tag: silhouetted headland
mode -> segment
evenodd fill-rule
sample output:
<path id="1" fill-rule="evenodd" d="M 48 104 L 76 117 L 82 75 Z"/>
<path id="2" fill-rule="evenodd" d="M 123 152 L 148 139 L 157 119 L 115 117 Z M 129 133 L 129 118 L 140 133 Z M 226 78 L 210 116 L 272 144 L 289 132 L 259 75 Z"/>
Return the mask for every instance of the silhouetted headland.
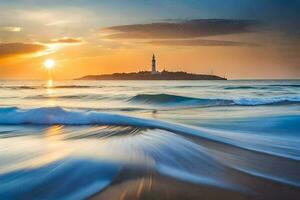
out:
<path id="1" fill-rule="evenodd" d="M 142 72 L 124 73 L 105 74 L 103 75 L 89 75 L 76 79 L 79 80 L 228 80 L 225 78 L 214 75 L 196 74 L 195 74 L 184 72 L 177 72 L 161 71 L 163 72 L 153 74 L 152 72 L 148 71 L 140 71 Z"/>
<path id="2" fill-rule="evenodd" d="M 161 72 L 157 71 L 156 66 L 156 58 L 154 54 L 153 54 L 151 62 L 151 71 L 144 71 L 129 73 L 119 73 L 100 75 L 89 75 L 82 77 L 76 80 L 226 80 L 228 79 L 217 76 L 213 75 L 195 74 L 184 72 L 183 71 L 177 72 L 171 72 L 164 70 Z"/>

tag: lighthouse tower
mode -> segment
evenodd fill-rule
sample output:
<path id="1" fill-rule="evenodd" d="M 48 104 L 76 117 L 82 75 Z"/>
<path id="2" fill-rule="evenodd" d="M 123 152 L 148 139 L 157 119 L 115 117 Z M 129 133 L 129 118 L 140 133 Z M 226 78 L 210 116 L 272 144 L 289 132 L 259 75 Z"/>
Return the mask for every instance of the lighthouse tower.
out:
<path id="1" fill-rule="evenodd" d="M 152 62 L 152 72 L 150 73 L 155 74 L 157 73 L 156 68 L 156 61 L 155 56 L 153 53 Z"/>

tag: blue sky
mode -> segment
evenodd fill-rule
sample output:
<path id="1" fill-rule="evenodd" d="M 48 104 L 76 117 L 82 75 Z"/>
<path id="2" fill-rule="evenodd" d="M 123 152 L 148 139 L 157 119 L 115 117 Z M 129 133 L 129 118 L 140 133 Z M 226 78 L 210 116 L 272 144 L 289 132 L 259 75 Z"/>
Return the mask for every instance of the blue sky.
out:
<path id="1" fill-rule="evenodd" d="M 111 13 L 111 15 L 119 15 L 123 17 L 133 16 L 142 21 L 147 20 L 169 18 L 233 18 L 262 19 L 271 20 L 283 18 L 286 19 L 290 18 L 291 19 L 299 17 L 300 5 L 300 0 L 218 0 L 75 0 L 71 1 L 63 0 L 44 0 L 40 1 L 34 0 L 24 0 L 16 1 L 12 0 L 6 1 L 1 0 L 0 3 L 3 6 L 10 6 L 22 8 L 44 8 L 79 7 L 93 10 L 93 11 L 97 10 Z"/>

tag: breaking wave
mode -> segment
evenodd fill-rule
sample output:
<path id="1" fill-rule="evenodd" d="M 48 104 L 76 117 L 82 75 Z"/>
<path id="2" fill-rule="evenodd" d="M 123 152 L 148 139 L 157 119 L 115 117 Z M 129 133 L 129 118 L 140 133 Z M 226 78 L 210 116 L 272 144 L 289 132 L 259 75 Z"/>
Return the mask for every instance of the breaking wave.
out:
<path id="1" fill-rule="evenodd" d="M 220 138 L 220 131 L 211 131 L 207 129 L 203 128 L 195 127 L 162 121 L 153 119 L 149 119 L 139 118 L 123 115 L 107 113 L 98 112 L 94 111 L 76 110 L 72 110 L 64 109 L 60 107 L 47 107 L 28 109 L 22 109 L 15 107 L 7 107 L 3 108 L 0 108 L 0 125 L 23 125 L 27 124 L 36 125 L 99 125 L 122 126 L 128 126 L 151 129 L 159 129 L 182 134 L 190 136 L 195 136 L 217 141 L 224 143 L 228 143 L 239 146 L 244 141 L 238 141 L 230 140 L 226 139 L 226 132 L 223 130 Z M 296 156 L 299 160 L 300 156 Z"/>
<path id="2" fill-rule="evenodd" d="M 131 102 L 136 102 L 148 104 L 165 105 L 173 106 L 180 105 L 184 105 L 188 106 L 189 105 L 210 106 L 227 105 L 231 105 L 233 102 L 231 100 L 211 99 L 204 99 L 189 97 L 175 95 L 165 94 L 139 94 L 128 100 Z"/>
<path id="3" fill-rule="evenodd" d="M 129 99 L 129 102 L 158 105 L 165 106 L 198 106 L 202 107 L 219 106 L 250 106 L 273 105 L 278 105 L 299 104 L 300 102 L 300 97 L 284 97 L 262 98 L 247 98 L 225 99 L 213 99 L 197 98 L 182 96 L 167 94 L 139 94 Z"/>
<path id="4" fill-rule="evenodd" d="M 13 124 L 17 125 L 22 124 L 48 125 L 60 124 L 63 125 L 94 125 L 92 124 L 101 125 L 122 125 L 143 127 L 145 126 L 152 127 L 156 127 L 154 121 L 150 120 L 142 120 L 142 119 L 115 114 L 102 113 L 94 111 L 88 111 L 70 110 L 64 109 L 60 107 L 47 107 L 28 109 L 20 109 L 16 107 L 2 107 L 0 110 L 0 124 Z"/>

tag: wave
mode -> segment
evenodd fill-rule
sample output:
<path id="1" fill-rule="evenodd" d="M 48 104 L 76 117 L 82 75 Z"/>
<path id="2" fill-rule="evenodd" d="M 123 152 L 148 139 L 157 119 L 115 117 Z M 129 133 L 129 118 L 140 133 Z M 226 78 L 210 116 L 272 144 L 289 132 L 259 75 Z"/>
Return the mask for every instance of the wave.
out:
<path id="1" fill-rule="evenodd" d="M 241 141 L 233 142 L 233 139 L 230 140 L 225 138 L 226 132 L 223 130 L 221 135 L 219 131 L 210 131 L 209 129 L 201 128 L 201 129 L 193 127 L 152 119 L 148 119 L 132 117 L 124 115 L 115 114 L 98 112 L 94 111 L 76 110 L 72 110 L 64 109 L 60 107 L 47 107 L 28 109 L 21 109 L 17 107 L 5 107 L 0 109 L 0 125 L 23 125 L 27 124 L 36 125 L 70 125 L 74 126 L 78 125 L 100 125 L 123 126 L 129 126 L 141 128 L 154 129 L 159 129 L 168 131 L 176 133 L 181 133 L 185 135 L 206 138 L 210 140 L 216 140 L 217 137 L 221 136 L 220 142 L 225 142 L 232 144 L 237 145 L 241 143 Z M 204 134 L 206 132 L 209 134 Z"/>
<path id="2" fill-rule="evenodd" d="M 182 89 L 189 88 L 206 88 L 210 86 L 206 85 L 183 85 L 181 86 L 173 86 L 173 88 L 184 88 Z"/>
<path id="3" fill-rule="evenodd" d="M 42 89 L 46 89 L 50 87 L 46 85 L 43 86 L 0 86 L 0 88 L 5 89 L 14 89 L 27 90 Z M 57 86 L 53 86 L 50 88 L 57 89 L 72 89 L 72 88 L 76 89 L 85 88 L 95 88 L 94 86 L 78 85 L 59 85 Z M 102 87 L 96 87 L 96 88 L 101 88 Z"/>
<path id="4" fill-rule="evenodd" d="M 93 86 L 78 85 L 63 85 L 61 86 L 53 86 L 53 88 L 76 88 L 74 89 L 79 88 L 77 89 L 82 88 L 93 88 Z"/>
<path id="5" fill-rule="evenodd" d="M 296 87 L 296 88 L 300 87 L 300 85 L 298 84 L 274 84 L 272 85 L 265 85 L 268 86 L 281 87 Z"/>
<path id="6" fill-rule="evenodd" d="M 275 84 L 271 85 L 261 85 L 247 86 L 249 85 L 241 86 L 227 86 L 223 88 L 226 90 L 239 90 L 256 89 L 261 89 L 265 90 L 268 89 L 272 89 L 274 87 L 286 87 L 299 88 L 300 86 L 300 85 L 294 84 Z"/>
<path id="7" fill-rule="evenodd" d="M 138 94 L 127 101 L 137 103 L 150 104 L 164 106 L 191 106 L 199 107 L 222 106 L 251 106 L 274 105 L 281 105 L 300 104 L 300 97 L 284 97 L 262 98 L 247 98 L 225 99 L 206 99 L 182 96 L 166 94 Z"/>
<path id="8" fill-rule="evenodd" d="M 67 125 L 116 125 L 139 126 L 139 127 L 148 126 L 153 127 L 153 122 L 149 123 L 149 121 L 136 118 L 119 115 L 115 114 L 101 113 L 93 111 L 88 111 L 70 110 L 64 109 L 60 107 L 47 107 L 28 109 L 20 109 L 16 107 L 2 107 L 0 110 L 0 124 L 13 124 L 18 125 L 23 124 L 46 125 L 52 125 L 56 124 Z"/>
<path id="9" fill-rule="evenodd" d="M 224 87 L 225 90 L 229 90 L 244 89 L 257 89 L 257 87 L 251 86 L 227 86 L 229 87 Z"/>
<path id="10" fill-rule="evenodd" d="M 165 105 L 174 106 L 178 105 L 187 106 L 196 106 L 194 105 L 201 106 L 212 106 L 225 105 L 229 105 L 233 104 L 233 101 L 229 100 L 215 99 L 204 99 L 189 97 L 175 95 L 165 94 L 139 94 L 129 99 L 129 102 L 136 102 L 149 104 L 160 105 Z"/>
<path id="11" fill-rule="evenodd" d="M 102 113 L 94 111 L 70 110 L 59 107 L 45 107 L 29 109 L 21 109 L 17 107 L 2 107 L 0 110 L 0 124 L 13 125 L 31 124 L 36 125 L 110 125 L 133 126 L 138 127 L 157 128 L 156 121 L 137 118 L 121 115 L 116 114 Z"/>
<path id="12" fill-rule="evenodd" d="M 67 99 L 82 98 L 86 97 L 86 95 L 63 95 L 59 96 L 43 95 L 36 95 L 34 96 L 28 96 L 23 98 L 28 99 L 46 99 L 53 98 L 58 99 L 56 98 Z"/>
<path id="13" fill-rule="evenodd" d="M 0 191 L 1 199 L 85 199 L 102 190 L 112 182 L 114 177 L 118 175 L 119 168 L 116 164 L 107 162 L 94 161 L 90 159 L 66 159 L 58 161 L 36 168 L 31 167 L 25 170 L 19 170 L 4 174 L 0 174 Z M 54 185 L 59 185 L 59 187 L 54 187 Z"/>
<path id="14" fill-rule="evenodd" d="M 23 98 L 28 99 L 85 99 L 98 100 L 102 100 L 108 98 L 103 96 L 91 94 L 77 94 L 75 95 L 43 95 L 27 96 Z"/>
<path id="15" fill-rule="evenodd" d="M 16 89 L 27 90 L 31 90 L 36 89 L 36 87 L 30 86 L 0 86 L 1 89 Z"/>
<path id="16" fill-rule="evenodd" d="M 296 105 L 300 104 L 300 97 L 274 97 L 272 98 L 238 98 L 234 100 L 234 104 L 236 105 L 243 106 L 256 106 L 271 105 L 275 106 L 276 105 L 291 105 L 295 104 Z"/>

